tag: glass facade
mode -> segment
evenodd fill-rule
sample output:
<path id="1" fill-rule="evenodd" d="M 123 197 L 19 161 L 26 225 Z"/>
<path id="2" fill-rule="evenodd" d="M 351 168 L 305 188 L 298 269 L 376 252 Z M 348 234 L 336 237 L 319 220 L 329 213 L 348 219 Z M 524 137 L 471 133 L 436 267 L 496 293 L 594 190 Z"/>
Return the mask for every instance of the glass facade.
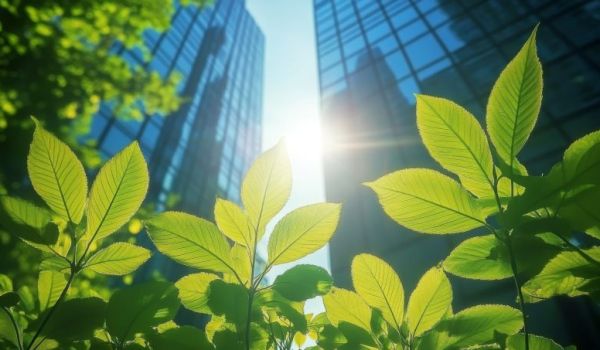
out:
<path id="1" fill-rule="evenodd" d="M 178 6 L 168 30 L 161 33 L 147 31 L 144 35 L 146 45 L 153 54 L 153 60 L 145 63 L 139 51 L 121 49 L 120 53 L 134 65 L 157 71 L 164 77 L 176 71 L 183 77 L 177 89 L 184 101 L 179 110 L 170 115 L 144 115 L 141 121 L 124 121 L 116 118 L 109 104 L 103 104 L 99 112 L 94 118 L 90 139 L 95 140 L 102 157 L 107 159 L 134 140 L 138 140 L 148 163 L 150 175 L 150 187 L 146 202 L 153 202 L 159 212 L 167 207 L 211 219 L 216 196 L 238 202 L 242 176 L 261 149 L 263 72 L 265 39 L 263 34 L 246 8 L 244 0 L 217 0 L 213 6 L 199 9 L 193 6 Z M 142 267 L 140 277 L 157 269 L 168 278 L 178 278 L 188 270 L 158 254 Z M 152 245 L 142 236 L 142 244 Z M 174 197 L 176 205 L 169 204 Z"/>
<path id="2" fill-rule="evenodd" d="M 183 77 L 177 89 L 184 101 L 179 110 L 171 115 L 145 115 L 141 121 L 124 121 L 116 118 L 109 104 L 104 104 L 94 119 L 90 138 L 95 139 L 102 156 L 109 158 L 133 140 L 138 140 L 149 164 L 151 179 L 149 197 L 159 203 L 159 209 L 163 209 L 170 194 L 175 194 L 178 199 L 177 209 L 211 218 L 215 195 L 238 202 L 240 182 L 243 174 L 261 149 L 262 92 L 265 37 L 247 10 L 243 0 L 219 0 L 211 7 L 178 6 L 168 30 L 164 32 L 147 31 L 144 35 L 146 46 L 153 54 L 153 60 L 145 63 L 139 50 L 121 50 L 121 54 L 133 64 L 158 72 L 165 77 L 176 71 Z"/>
<path id="3" fill-rule="evenodd" d="M 323 128 L 334 146 L 324 155 L 325 179 L 327 200 L 344 202 L 341 224 L 330 245 L 332 272 L 337 284 L 351 286 L 349 267 L 353 255 L 367 251 L 381 257 L 394 266 L 402 279 L 406 290 L 412 290 L 418 279 L 426 270 L 442 261 L 452 248 L 469 235 L 455 237 L 422 235 L 400 227 L 385 216 L 372 192 L 360 184 L 401 168 L 414 167 L 437 167 L 420 142 L 416 125 L 414 92 L 451 99 L 468 109 L 482 122 L 491 87 L 503 68 L 516 53 L 535 25 L 539 21 L 538 48 L 544 71 L 544 95 L 542 111 L 534 132 L 519 157 L 533 174 L 544 173 L 560 158 L 565 147 L 575 139 L 600 127 L 600 119 L 597 114 L 600 101 L 600 7 L 599 1 L 511 0 L 313 0 L 317 40 Z M 530 306 L 532 331 L 552 336 L 567 345 L 573 342 L 588 348 L 600 347 L 597 331 L 600 318 L 597 307 L 583 300 L 560 300 Z M 512 282 L 486 283 L 452 278 L 456 310 L 475 304 L 495 302 L 514 303 L 515 294 Z"/>

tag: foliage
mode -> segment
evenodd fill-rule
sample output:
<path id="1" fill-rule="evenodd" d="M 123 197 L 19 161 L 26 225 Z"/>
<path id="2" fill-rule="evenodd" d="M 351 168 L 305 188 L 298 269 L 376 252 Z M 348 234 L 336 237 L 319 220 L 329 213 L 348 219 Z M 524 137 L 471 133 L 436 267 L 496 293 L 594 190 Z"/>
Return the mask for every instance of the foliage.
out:
<path id="1" fill-rule="evenodd" d="M 308 331 L 308 322 L 304 313 L 304 302 L 308 299 L 329 293 L 333 281 L 328 273 L 320 267 L 309 265 L 299 265 L 287 271 L 276 279 L 271 286 L 264 285 L 263 278 L 273 266 L 294 261 L 317 250 L 326 244 L 335 231 L 340 213 L 340 205 L 331 203 L 314 204 L 296 209 L 284 216 L 274 227 L 268 242 L 268 260 L 263 270 L 258 270 L 256 262 L 257 246 L 271 220 L 285 205 L 291 190 L 291 171 L 284 145 L 280 144 L 260 156 L 249 170 L 242 184 L 241 195 L 243 207 L 223 199 L 218 199 L 215 206 L 215 224 L 204 219 L 180 212 L 164 212 L 148 220 L 146 224 L 149 235 L 159 251 L 181 264 L 203 271 L 185 276 L 175 283 L 183 306 L 195 312 L 210 315 L 207 338 L 217 349 L 260 348 L 289 348 L 296 334 L 305 335 Z"/>
<path id="2" fill-rule="evenodd" d="M 487 134 L 472 114 L 454 102 L 445 99 L 423 95 L 417 95 L 417 123 L 423 142 L 431 155 L 443 168 L 456 176 L 458 180 L 431 169 L 407 169 L 396 171 L 367 184 L 377 195 L 384 210 L 393 220 L 412 230 L 428 234 L 455 234 L 481 228 L 486 234 L 465 240 L 454 249 L 442 264 L 444 270 L 459 277 L 482 280 L 514 279 L 521 311 L 525 313 L 525 304 L 563 295 L 571 297 L 585 295 L 596 297 L 600 294 L 598 279 L 600 275 L 599 214 L 597 200 L 600 187 L 600 131 L 592 132 L 570 145 L 559 162 L 547 174 L 540 176 L 530 175 L 517 157 L 534 127 L 540 108 L 542 96 L 542 69 L 536 51 L 536 28 L 516 56 L 501 73 L 493 88 L 488 102 L 486 118 Z M 429 349 L 444 343 L 444 348 L 452 348 L 447 342 L 453 339 L 452 331 L 461 327 L 454 324 L 459 318 L 460 312 L 437 326 L 444 334 L 427 335 L 422 341 Z M 525 324 L 524 334 L 508 338 L 507 347 L 516 349 L 561 348 L 553 342 L 529 335 Z M 587 233 L 591 246 L 581 246 L 575 238 L 581 232 Z M 479 314 L 482 309 L 474 309 L 463 317 Z"/>
<path id="3" fill-rule="evenodd" d="M 177 109 L 182 101 L 177 95 L 176 87 L 180 79 L 179 75 L 161 76 L 158 72 L 146 69 L 140 64 L 135 66 L 124 57 L 118 54 L 121 49 L 134 51 L 146 63 L 152 59 L 151 51 L 144 42 L 143 33 L 148 30 L 159 32 L 166 30 L 175 11 L 173 0 L 149 1 L 132 0 L 122 1 L 37 1 L 2 1 L 0 15 L 0 87 L 0 149 L 3 155 L 3 180 L 8 186 L 20 182 L 24 176 L 20 162 L 33 125 L 28 117 L 32 115 L 44 116 L 45 127 L 56 133 L 85 156 L 83 160 L 86 165 L 97 165 L 99 161 L 92 145 L 81 145 L 80 137 L 89 132 L 93 115 L 97 112 L 102 101 L 109 104 L 119 118 L 139 121 L 143 114 L 167 114 Z M 180 3 L 204 6 L 207 0 L 188 0 Z"/>

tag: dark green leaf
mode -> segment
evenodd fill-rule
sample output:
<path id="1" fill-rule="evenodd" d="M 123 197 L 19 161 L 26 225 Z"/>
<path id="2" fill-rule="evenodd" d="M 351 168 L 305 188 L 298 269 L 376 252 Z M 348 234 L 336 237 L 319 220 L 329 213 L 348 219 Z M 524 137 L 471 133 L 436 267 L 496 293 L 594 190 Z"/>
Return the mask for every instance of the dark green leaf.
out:
<path id="1" fill-rule="evenodd" d="M 278 276 L 273 284 L 272 288 L 284 297 L 290 300 L 297 301 L 303 301 L 321 295 L 328 293 L 333 283 L 332 278 L 326 270 L 318 266 L 312 265 L 297 265 Z"/>
<path id="2" fill-rule="evenodd" d="M 213 349 L 213 346 L 209 342 L 205 334 L 202 330 L 189 326 L 183 326 L 181 327 L 173 328 L 161 333 L 153 332 L 148 334 L 148 339 L 153 350 L 186 350 Z"/>
<path id="3" fill-rule="evenodd" d="M 107 327 L 109 332 L 112 336 L 124 341 L 132 338 L 135 333 L 147 331 L 151 327 L 156 326 L 172 319 L 180 306 L 177 296 L 177 290 L 171 283 L 165 282 L 151 281 L 122 289 L 114 293 L 108 304 L 107 313 Z"/>
<path id="4" fill-rule="evenodd" d="M 227 283 L 219 279 L 211 281 L 208 290 L 208 299 L 207 304 L 213 314 L 226 317 L 227 322 L 232 323 L 239 327 L 238 330 L 245 326 L 247 318 L 248 301 L 248 292 L 244 286 L 237 284 Z"/>
<path id="5" fill-rule="evenodd" d="M 106 304 L 102 299 L 93 297 L 92 298 L 72 299 L 59 304 L 56 308 L 51 320 L 43 329 L 41 334 L 49 338 L 63 342 L 88 339 L 92 337 L 95 330 L 103 326 L 104 322 L 106 308 Z M 51 310 L 47 310 L 40 314 L 38 318 L 30 324 L 28 330 L 33 331 L 38 329 L 42 321 Z"/>
<path id="6" fill-rule="evenodd" d="M 0 297 L 0 307 L 10 307 L 14 306 L 20 302 L 20 297 L 18 293 L 14 292 L 6 292 L 8 293 L 1 294 Z"/>

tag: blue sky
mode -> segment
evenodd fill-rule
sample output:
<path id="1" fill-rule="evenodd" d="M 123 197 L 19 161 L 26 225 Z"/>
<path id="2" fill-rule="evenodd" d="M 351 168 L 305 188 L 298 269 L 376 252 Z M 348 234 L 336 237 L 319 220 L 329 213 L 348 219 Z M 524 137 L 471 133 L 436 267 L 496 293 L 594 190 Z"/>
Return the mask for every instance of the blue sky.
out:
<path id="1" fill-rule="evenodd" d="M 290 200 L 282 214 L 303 205 L 324 201 L 324 193 L 320 146 L 321 142 L 319 115 L 318 77 L 316 61 L 316 51 L 312 7 L 312 0 L 247 0 L 247 6 L 265 35 L 266 39 L 265 77 L 263 107 L 263 149 L 267 149 L 275 145 L 282 137 L 286 138 L 293 170 L 294 181 Z M 311 263 L 329 268 L 328 248 L 324 248 L 301 261 L 304 263 Z M 268 277 L 272 278 L 291 266 L 283 265 L 275 268 Z M 266 256 L 265 243 L 261 248 Z M 280 219 L 280 215 L 273 220 Z"/>

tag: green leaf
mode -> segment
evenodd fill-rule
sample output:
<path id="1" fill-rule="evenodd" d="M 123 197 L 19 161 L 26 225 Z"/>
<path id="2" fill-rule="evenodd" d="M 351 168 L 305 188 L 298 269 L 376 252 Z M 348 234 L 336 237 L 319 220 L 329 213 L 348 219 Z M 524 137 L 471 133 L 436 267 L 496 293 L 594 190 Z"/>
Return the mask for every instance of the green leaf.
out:
<path id="1" fill-rule="evenodd" d="M 150 251 L 144 248 L 129 243 L 119 242 L 110 245 L 91 256 L 85 264 L 85 268 L 89 269 L 95 272 L 106 275 L 125 275 L 133 272 L 138 269 L 141 265 L 149 259 L 151 255 Z"/>
<path id="2" fill-rule="evenodd" d="M 298 331 L 304 333 L 308 332 L 307 325 L 307 320 L 304 314 L 304 303 L 288 300 L 273 289 L 267 289 L 259 291 L 255 296 L 253 306 L 259 308 L 264 314 L 271 315 L 274 313 L 277 316 L 273 319 L 279 319 L 283 318 L 287 321 L 291 323 L 291 327 L 294 331 Z"/>
<path id="3" fill-rule="evenodd" d="M 178 296 L 185 308 L 198 313 L 210 314 L 211 312 L 207 305 L 208 299 L 208 295 L 207 295 L 210 283 L 219 278 L 217 275 L 208 273 L 201 272 L 185 276 L 177 281 L 175 285 L 179 292 Z"/>
<path id="4" fill-rule="evenodd" d="M 173 285 L 167 282 L 151 281 L 122 289 L 115 292 L 110 299 L 107 308 L 106 326 L 111 336 L 115 337 L 121 341 L 125 341 L 134 337 L 135 333 L 145 332 L 152 327 L 161 324 L 170 320 L 174 317 L 180 305 L 177 296 L 177 291 Z"/>
<path id="5" fill-rule="evenodd" d="M 90 193 L 87 214 L 87 226 L 86 237 L 92 240 L 104 238 L 116 231 L 132 217 L 140 206 L 146 195 L 149 180 L 147 166 L 142 153 L 137 142 L 133 142 L 118 153 L 102 167 L 93 183 Z"/>
<path id="6" fill-rule="evenodd" d="M 585 258 L 579 253 L 575 251 L 564 251 L 559 254 L 548 262 L 541 272 L 525 283 L 522 288 L 524 292 L 534 297 L 543 299 L 558 295 L 567 295 L 572 297 L 576 296 L 589 294 L 591 291 L 586 288 L 589 286 L 597 286 L 595 292 L 600 281 L 600 268 L 598 263 L 592 263 Z M 592 247 L 582 251 L 598 262 L 600 262 L 600 247 Z"/>
<path id="7" fill-rule="evenodd" d="M 57 226 L 51 222 L 51 214 L 48 210 L 36 206 L 24 200 L 7 196 L 0 196 L 0 223 L 13 234 L 21 239 L 43 251 L 51 252 L 50 248 L 45 246 L 56 243 L 59 233 Z"/>
<path id="8" fill-rule="evenodd" d="M 0 294 L 7 292 L 13 291 L 13 284 L 11 279 L 7 276 L 3 274 L 0 274 Z"/>
<path id="9" fill-rule="evenodd" d="M 419 336 L 439 322 L 450 308 L 452 300 L 452 291 L 450 283 L 443 271 L 439 268 L 432 268 L 423 275 L 409 299 L 407 310 L 406 319 L 410 333 L 415 336 Z"/>
<path id="10" fill-rule="evenodd" d="M 598 178 L 600 171 L 600 129 L 586 135 L 575 141 L 568 147 L 563 156 L 562 167 L 563 165 L 562 174 L 566 182 L 570 182 L 575 180 L 580 183 L 591 183 L 598 184 L 600 180 Z"/>
<path id="11" fill-rule="evenodd" d="M 567 219 L 572 227 L 585 232 L 595 238 L 600 240 L 600 205 L 598 205 L 598 198 L 600 198 L 600 186 L 597 186 L 578 195 L 569 203 L 563 207 L 561 207 L 558 213 L 559 217 Z"/>
<path id="12" fill-rule="evenodd" d="M 16 292 L 8 292 L 4 293 L 0 293 L 0 307 L 4 307 L 9 308 L 14 306 L 18 304 L 21 300 L 19 294 Z"/>
<path id="13" fill-rule="evenodd" d="M 471 346 L 487 344 L 494 342 L 496 333 L 508 334 L 508 335 L 517 333 L 523 326 L 522 315 L 520 311 L 511 307 L 503 305 L 479 305 L 464 310 L 448 318 L 443 320 L 430 332 L 424 336 L 419 344 L 419 349 L 426 350 L 441 350 L 464 349 Z"/>
<path id="14" fill-rule="evenodd" d="M 404 314 L 404 290 L 400 279 L 391 266 L 384 261 L 372 255 L 366 254 L 361 254 L 354 257 L 351 269 L 352 279 L 354 287 L 358 294 L 366 301 L 368 305 L 381 311 L 384 319 L 398 331 L 402 325 Z"/>
<path id="15" fill-rule="evenodd" d="M 56 307 L 51 319 L 42 330 L 41 335 L 59 341 L 70 341 L 91 339 L 96 329 L 103 327 L 106 308 L 106 304 L 102 299 L 93 297 L 91 298 L 80 298 L 68 300 L 61 303 Z M 36 320 L 29 324 L 28 331 L 34 331 L 38 329 L 42 321 L 51 310 L 49 309 L 40 314 Z"/>
<path id="16" fill-rule="evenodd" d="M 79 223 L 83 215 L 86 200 L 87 188 L 87 179 L 83 166 L 69 147 L 47 131 L 34 119 L 36 126 L 27 160 L 27 165 L 30 179 L 35 190 L 54 212 L 63 218 L 74 223 Z"/>
<path id="17" fill-rule="evenodd" d="M 333 235 L 337 227 L 340 215 L 341 205 L 334 203 L 318 203 L 298 208 L 289 213 L 280 220 L 274 228 L 268 244 L 268 260 L 270 264 L 275 265 L 294 261 L 316 251 L 325 245 Z"/>
<path id="18" fill-rule="evenodd" d="M 24 311 L 29 312 L 33 312 L 36 308 L 36 301 L 34 296 L 29 286 L 25 285 L 20 287 L 17 291 L 19 295 L 21 304 L 20 305 L 20 306 Z"/>
<path id="19" fill-rule="evenodd" d="M 191 326 L 183 326 L 167 330 L 162 333 L 149 333 L 148 338 L 153 350 L 173 350 L 171 349 L 184 350 L 213 349 L 214 347 L 209 343 L 205 333 L 201 330 Z"/>
<path id="20" fill-rule="evenodd" d="M 366 185 L 375 191 L 384 210 L 391 218 L 400 224 L 412 230 L 433 234 L 444 234 L 465 232 L 485 225 L 485 216 L 475 199 L 454 180 L 438 172 L 428 169 L 405 169 L 386 175 Z"/>
<path id="21" fill-rule="evenodd" d="M 542 71 L 541 64 L 537 56 L 536 43 L 537 26 L 527 41 L 515 57 L 502 72 L 493 87 L 488 101 L 486 121 L 488 134 L 500 157 L 512 165 L 517 155 L 526 142 L 535 125 L 540 109 L 542 97 Z"/>
<path id="22" fill-rule="evenodd" d="M 451 101 L 445 99 L 423 95 L 417 95 L 417 125 L 424 144 L 433 158 L 446 169 L 458 175 L 464 187 L 479 197 L 489 197 L 493 195 L 493 166 L 492 156 L 486 136 L 481 126 L 474 116 L 461 106 Z"/>
<path id="23" fill-rule="evenodd" d="M 181 212 L 165 212 L 152 218 L 146 222 L 149 236 L 159 251 L 176 261 L 184 265 L 199 269 L 204 269 L 221 272 L 234 272 L 230 255 L 230 247 L 225 238 L 214 224 L 201 218 Z"/>
<path id="24" fill-rule="evenodd" d="M 18 346 L 19 341 L 16 339 L 18 339 L 14 329 L 13 324 L 8 314 L 8 310 L 0 309 L 0 345 L 2 345 L 1 340 L 5 340 L 16 346 Z M 22 339 L 22 332 L 19 328 L 19 338 Z"/>
<path id="25" fill-rule="evenodd" d="M 233 268 L 234 268 L 244 285 L 248 286 L 251 281 L 250 275 L 251 271 L 250 248 L 241 245 L 235 244 L 230 248 L 230 254 Z M 239 283 L 236 276 L 230 273 L 228 273 L 224 278 L 229 282 L 234 282 Z"/>
<path id="26" fill-rule="evenodd" d="M 497 280 L 507 278 L 512 276 L 512 272 L 506 246 L 495 237 L 493 234 L 470 238 L 464 241 L 454 249 L 444 261 L 443 266 L 446 271 L 458 276 L 466 278 L 484 280 Z"/>
<path id="27" fill-rule="evenodd" d="M 255 240 L 259 240 L 267 223 L 281 210 L 287 201 L 290 195 L 292 182 L 291 167 L 284 143 L 280 142 L 279 144 L 262 154 L 254 163 L 249 170 L 244 179 L 242 184 L 241 197 L 243 204 L 247 211 L 249 218 L 258 234 Z"/>
<path id="28" fill-rule="evenodd" d="M 54 255 L 43 259 L 39 267 L 40 271 L 47 270 L 56 271 L 66 273 L 71 269 L 70 263 L 62 257 Z"/>
<path id="29" fill-rule="evenodd" d="M 371 310 L 364 300 L 357 294 L 348 290 L 334 287 L 330 292 L 323 297 L 323 302 L 326 310 L 327 316 L 331 323 L 336 327 L 341 322 L 347 322 L 362 328 L 370 332 Z"/>
<path id="30" fill-rule="evenodd" d="M 63 290 L 67 284 L 67 279 L 64 273 L 54 271 L 42 271 L 39 273 L 38 284 L 38 297 L 41 312 L 53 306 L 59 298 Z"/>
<path id="31" fill-rule="evenodd" d="M 333 280 L 327 271 L 321 267 L 313 265 L 306 265 L 298 265 L 293 267 L 277 277 L 273 283 L 272 288 L 284 297 L 290 300 L 297 301 L 303 301 L 321 295 L 327 294 L 330 290 L 333 284 Z"/>
<path id="32" fill-rule="evenodd" d="M 551 339 L 531 334 L 529 334 L 529 350 L 563 350 L 563 347 L 558 344 Z M 521 333 L 517 333 L 508 337 L 506 343 L 506 350 L 526 350 L 525 341 L 525 335 Z"/>
<path id="33" fill-rule="evenodd" d="M 244 246 L 254 249 L 254 241 L 252 224 L 247 216 L 239 206 L 232 202 L 223 199 L 217 198 L 214 213 L 216 223 L 222 233 L 235 242 Z"/>
<path id="34" fill-rule="evenodd" d="M 227 283 L 219 279 L 215 279 L 209 283 L 207 306 L 210 308 L 212 314 L 220 316 L 224 316 L 227 322 L 234 324 L 238 327 L 238 331 L 245 329 L 246 325 L 248 305 L 249 302 L 247 289 L 243 286 L 238 284 Z"/>

